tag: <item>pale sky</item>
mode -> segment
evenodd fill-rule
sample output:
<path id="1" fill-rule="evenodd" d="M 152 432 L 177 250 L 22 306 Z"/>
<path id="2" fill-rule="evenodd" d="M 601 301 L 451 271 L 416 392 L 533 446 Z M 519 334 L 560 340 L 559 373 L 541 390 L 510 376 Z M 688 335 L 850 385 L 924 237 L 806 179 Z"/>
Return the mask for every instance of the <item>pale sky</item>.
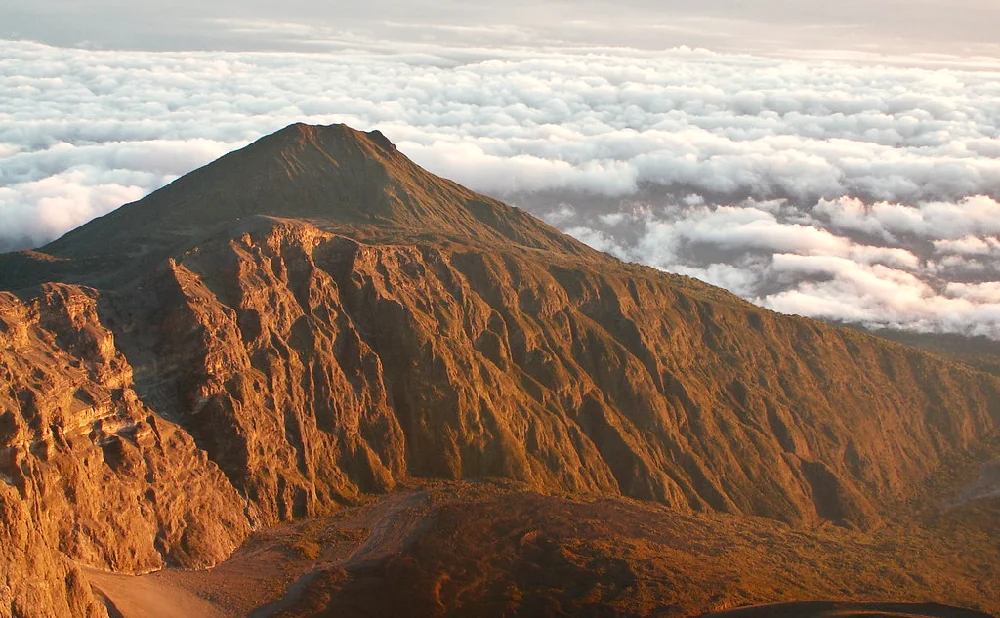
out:
<path id="1" fill-rule="evenodd" d="M 501 46 L 569 45 L 574 46 L 625 46 L 657 50 L 681 45 L 776 55 L 797 50 L 837 50 L 868 53 L 1000 56 L 1000 2 L 989 0 L 846 0 L 831 2 L 776 0 L 604 0 L 554 1 L 508 0 L 498 4 L 435 0 L 419 3 L 384 0 L 342 2 L 234 0 L 158 2 L 154 3 L 117 0 L 1 0 L 0 5 L 0 38 L 33 40 L 57 46 L 78 46 L 103 49 L 267 51 L 288 50 L 318 50 L 361 38 L 454 45 Z"/>

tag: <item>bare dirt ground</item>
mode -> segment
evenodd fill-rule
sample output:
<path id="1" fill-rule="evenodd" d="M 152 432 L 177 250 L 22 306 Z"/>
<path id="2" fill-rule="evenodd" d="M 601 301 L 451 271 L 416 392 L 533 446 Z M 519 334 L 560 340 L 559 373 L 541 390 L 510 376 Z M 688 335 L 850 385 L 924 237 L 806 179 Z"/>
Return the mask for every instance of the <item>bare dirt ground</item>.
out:
<path id="1" fill-rule="evenodd" d="M 158 574 L 139 577 L 113 574 L 89 569 L 83 569 L 96 592 L 105 598 L 111 618 L 118 616 L 130 618 L 187 618 L 196 616 L 203 618 L 221 618 L 230 615 L 221 611 L 216 605 L 198 596 L 181 584 Z"/>
<path id="2" fill-rule="evenodd" d="M 137 577 L 87 572 L 95 587 L 106 596 L 113 614 L 128 618 L 227 618 L 370 617 L 587 616 L 593 618 L 685 618 L 704 615 L 713 618 L 985 618 L 1000 611 L 1000 530 L 994 524 L 1000 514 L 1000 500 L 985 498 L 941 512 L 955 526 L 931 529 L 910 523 L 862 533 L 828 525 L 807 529 L 765 519 L 712 514 L 684 515 L 654 504 L 602 497 L 542 495 L 511 482 L 426 483 L 334 515 L 256 532 L 227 562 L 202 572 L 168 570 Z"/>
<path id="3" fill-rule="evenodd" d="M 164 570 L 140 576 L 118 575 L 85 568 L 86 575 L 96 589 L 107 601 L 110 609 L 125 618 L 231 618 L 247 616 L 259 617 L 270 616 L 293 604 L 311 575 L 320 569 L 347 568 L 358 562 L 377 560 L 389 554 L 401 551 L 428 513 L 426 492 L 406 491 L 390 495 L 375 504 L 349 509 L 335 515 L 259 531 L 228 560 L 212 569 L 201 571 Z"/>

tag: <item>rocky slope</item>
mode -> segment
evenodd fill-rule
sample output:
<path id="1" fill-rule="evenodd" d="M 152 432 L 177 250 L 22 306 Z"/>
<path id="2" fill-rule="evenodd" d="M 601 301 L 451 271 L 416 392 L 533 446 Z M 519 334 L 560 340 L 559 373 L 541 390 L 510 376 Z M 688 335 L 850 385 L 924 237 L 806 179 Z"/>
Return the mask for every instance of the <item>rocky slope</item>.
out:
<path id="1" fill-rule="evenodd" d="M 1 534 L 15 539 L 0 556 L 7 579 L 0 615 L 66 615 L 100 611 L 71 563 L 124 572 L 210 565 L 227 556 L 253 527 L 330 512 L 409 477 L 507 477 L 544 491 L 621 495 L 659 502 L 678 512 L 708 511 L 765 516 L 805 527 L 826 522 L 861 529 L 877 527 L 950 458 L 977 452 L 999 430 L 998 378 L 916 350 L 816 322 L 767 312 L 700 282 L 618 262 L 571 240 L 525 214 L 418 169 L 378 133 L 295 125 L 228 156 L 35 252 L 0 255 L 0 307 L 0 462 Z M 26 559 L 25 547 L 36 547 L 38 559 Z"/>
<path id="2" fill-rule="evenodd" d="M 121 572 L 144 572 L 170 564 L 192 568 L 208 566 L 228 556 L 249 532 L 245 503 L 216 465 L 198 448 L 187 432 L 147 408 L 132 389 L 132 368 L 114 345 L 114 336 L 101 324 L 96 309 L 96 293 L 73 286 L 47 284 L 27 303 L 9 293 L 0 293 L 0 432 L 0 540 L 7 607 L 0 605 L 0 615 L 101 615 L 77 569 L 62 557 L 71 557 L 79 562 Z"/>

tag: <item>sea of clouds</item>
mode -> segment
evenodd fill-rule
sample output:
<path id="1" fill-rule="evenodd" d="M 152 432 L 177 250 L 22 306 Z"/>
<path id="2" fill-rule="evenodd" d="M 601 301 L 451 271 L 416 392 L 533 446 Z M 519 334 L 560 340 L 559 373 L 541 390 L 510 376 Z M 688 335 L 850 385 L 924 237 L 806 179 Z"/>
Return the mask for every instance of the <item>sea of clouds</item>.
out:
<path id="1" fill-rule="evenodd" d="M 783 60 L 682 48 L 660 52 L 623 49 L 452 49 L 416 44 L 395 52 L 367 44 L 331 53 L 111 52 L 57 48 L 29 42 L 0 41 L 0 251 L 39 246 L 230 151 L 292 122 L 344 122 L 363 130 L 379 128 L 416 162 L 435 172 L 519 205 L 591 245 L 624 259 L 702 278 L 765 307 L 790 313 L 917 330 L 1000 336 L 1000 67 L 936 59 L 934 67 L 865 61 Z"/>

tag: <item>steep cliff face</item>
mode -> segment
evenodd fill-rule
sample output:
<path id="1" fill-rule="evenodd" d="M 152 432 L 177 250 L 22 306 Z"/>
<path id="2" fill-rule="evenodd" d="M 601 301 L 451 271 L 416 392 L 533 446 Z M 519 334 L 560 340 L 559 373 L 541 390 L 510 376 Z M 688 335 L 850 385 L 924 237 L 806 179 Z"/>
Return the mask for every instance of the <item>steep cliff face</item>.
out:
<path id="1" fill-rule="evenodd" d="M 158 273 L 153 314 L 136 316 L 139 323 L 157 325 L 156 358 L 177 371 L 137 379 L 169 382 L 174 401 L 148 399 L 154 409 L 172 410 L 269 521 L 320 512 L 360 491 L 381 491 L 405 474 L 451 478 L 498 476 L 527 481 L 542 489 L 615 493 L 662 502 L 683 510 L 715 510 L 810 523 L 822 520 L 863 527 L 877 523 L 886 505 L 906 496 L 951 453 L 966 451 L 997 428 L 997 385 L 992 377 L 856 333 L 770 313 L 649 270 L 610 262 L 580 263 L 560 255 L 501 250 L 486 252 L 398 238 L 399 243 L 362 243 L 302 222 L 260 219 L 249 232 L 203 244 Z"/>
<path id="2" fill-rule="evenodd" d="M 622 495 L 661 502 L 677 510 L 759 515 L 805 525 L 827 521 L 861 529 L 879 524 L 891 504 L 910 497 L 947 457 L 970 451 L 999 429 L 998 378 L 872 337 L 755 308 L 716 288 L 600 255 L 522 213 L 421 171 L 380 136 L 338 127 L 292 127 L 229 156 L 36 252 L 0 256 L 0 285 L 19 293 L 0 292 L 0 516 L 11 547 L 4 556 L 9 612 L 47 605 L 30 581 L 44 581 L 55 614 L 100 612 L 67 560 L 123 572 L 209 565 L 225 557 L 254 526 L 320 514 L 353 502 L 363 493 L 388 491 L 407 476 L 513 478 L 546 490 Z M 26 560 L 23 554 L 37 536 L 40 560 Z"/>
<path id="3" fill-rule="evenodd" d="M 191 568 L 206 567 L 228 556 L 249 531 L 243 501 L 222 473 L 195 444 L 187 432 L 146 407 L 132 389 L 132 368 L 115 347 L 113 334 L 102 325 L 97 314 L 96 291 L 52 283 L 26 302 L 9 293 L 0 293 L 0 481 L 0 541 L 6 586 L 1 593 L 0 615 L 101 615 L 83 578 L 67 557 L 79 564 L 123 572 L 144 572 L 170 564 Z"/>

